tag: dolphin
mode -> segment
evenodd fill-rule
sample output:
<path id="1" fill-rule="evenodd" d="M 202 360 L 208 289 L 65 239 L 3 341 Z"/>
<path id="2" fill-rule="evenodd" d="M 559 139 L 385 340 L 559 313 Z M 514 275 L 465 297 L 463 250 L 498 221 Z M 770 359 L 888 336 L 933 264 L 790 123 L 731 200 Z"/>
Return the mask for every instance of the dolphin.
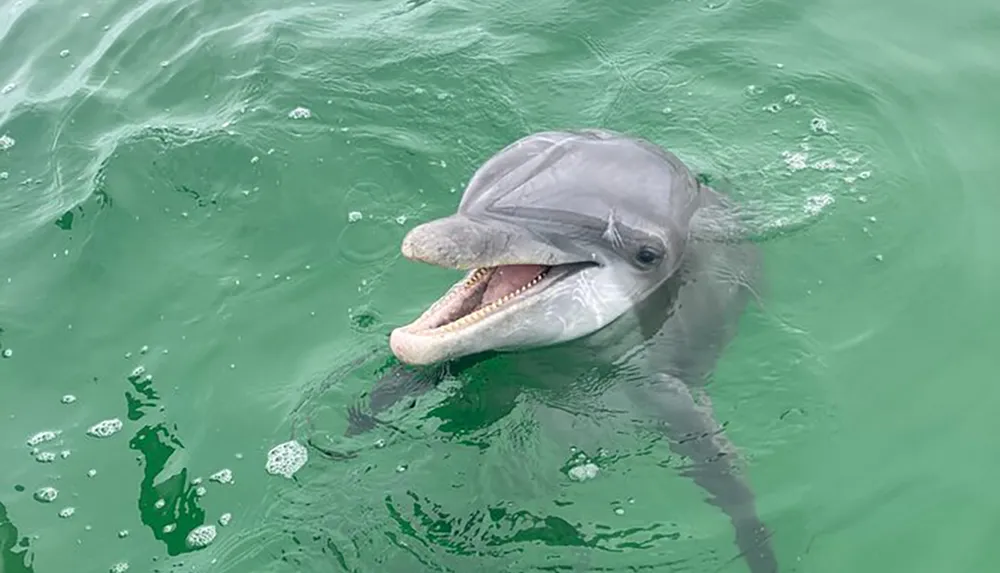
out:
<path id="1" fill-rule="evenodd" d="M 682 472 L 709 494 L 708 500 L 728 516 L 735 530 L 735 543 L 752 573 L 774 573 L 779 571 L 769 532 L 757 514 L 754 495 L 739 473 L 736 452 L 716 421 L 704 388 L 751 298 L 760 275 L 759 254 L 752 242 L 733 239 L 738 219 L 728 198 L 701 182 L 677 156 L 647 140 L 607 130 L 585 129 L 570 131 L 542 131 L 518 139 L 485 161 L 473 174 L 454 214 L 417 225 L 406 234 L 400 248 L 406 259 L 466 272 L 464 276 L 411 322 L 391 330 L 389 345 L 399 363 L 377 384 L 370 397 L 374 414 L 407 395 L 425 390 L 446 374 L 499 355 L 519 356 L 555 348 L 572 348 L 582 357 L 632 373 L 606 391 L 649 417 L 664 434 L 671 450 L 689 463 Z M 352 408 L 349 434 L 369 430 L 377 420 Z"/>

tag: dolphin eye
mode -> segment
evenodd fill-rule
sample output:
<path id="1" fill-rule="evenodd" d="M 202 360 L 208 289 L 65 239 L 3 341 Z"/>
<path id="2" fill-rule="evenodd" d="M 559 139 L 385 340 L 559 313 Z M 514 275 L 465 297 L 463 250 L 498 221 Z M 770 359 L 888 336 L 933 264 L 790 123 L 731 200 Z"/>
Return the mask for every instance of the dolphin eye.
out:
<path id="1" fill-rule="evenodd" d="M 635 260 L 642 265 L 651 265 L 659 261 L 662 257 L 661 253 L 653 247 L 647 246 L 643 246 L 638 249 L 635 256 Z"/>

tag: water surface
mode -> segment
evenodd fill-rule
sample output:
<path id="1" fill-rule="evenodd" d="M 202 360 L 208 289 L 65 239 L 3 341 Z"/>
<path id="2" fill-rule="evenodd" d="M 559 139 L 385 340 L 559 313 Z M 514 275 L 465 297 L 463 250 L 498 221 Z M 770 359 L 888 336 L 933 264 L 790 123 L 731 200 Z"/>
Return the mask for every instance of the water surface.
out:
<path id="1" fill-rule="evenodd" d="M 750 308 L 710 387 L 717 414 L 742 452 L 784 572 L 986 572 L 1000 556 L 990 542 L 1000 525 L 996 490 L 997 316 L 997 177 L 1000 8 L 983 0 L 950 2 L 761 1 L 494 2 L 50 1 L 6 0 L 0 7 L 0 342 L 0 523 L 0 572 L 106 571 L 128 562 L 131 571 L 573 571 L 741 571 L 728 522 L 690 482 L 672 472 L 669 452 L 654 436 L 601 424 L 600 416 L 558 408 L 533 391 L 509 401 L 513 384 L 503 360 L 450 383 L 392 418 L 397 427 L 345 441 L 346 409 L 369 387 L 388 358 L 387 329 L 410 319 L 455 276 L 400 259 L 398 241 L 416 223 L 451 212 L 474 168 L 513 139 L 544 128 L 601 127 L 635 133 L 665 146 L 759 211 L 767 280 L 760 307 Z M 264 471 L 270 448 L 306 434 L 332 446 L 363 448 L 357 459 L 336 462 L 315 454 L 290 480 Z M 582 454 L 601 468 L 597 478 L 576 483 L 567 472 Z M 190 532 L 214 524 L 217 536 L 204 548 L 191 547 Z M 88 427 L 117 418 L 122 429 L 104 438 L 87 435 Z M 56 434 L 33 449 L 27 441 L 45 430 Z M 35 499 L 45 487 L 59 491 L 52 502 Z M 228 468 L 232 483 L 209 479 Z"/>

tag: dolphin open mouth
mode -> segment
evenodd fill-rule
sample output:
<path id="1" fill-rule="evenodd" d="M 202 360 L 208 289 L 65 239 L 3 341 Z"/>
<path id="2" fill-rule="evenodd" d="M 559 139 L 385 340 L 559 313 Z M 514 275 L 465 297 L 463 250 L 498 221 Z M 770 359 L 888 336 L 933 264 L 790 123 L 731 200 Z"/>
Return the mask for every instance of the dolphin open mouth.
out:
<path id="1" fill-rule="evenodd" d="M 479 268 L 469 273 L 465 279 L 451 288 L 446 294 L 432 304 L 419 318 L 399 329 L 411 335 L 428 336 L 448 334 L 472 325 L 542 291 L 558 280 L 591 264 L 587 263 L 551 265 L 519 264 Z"/>

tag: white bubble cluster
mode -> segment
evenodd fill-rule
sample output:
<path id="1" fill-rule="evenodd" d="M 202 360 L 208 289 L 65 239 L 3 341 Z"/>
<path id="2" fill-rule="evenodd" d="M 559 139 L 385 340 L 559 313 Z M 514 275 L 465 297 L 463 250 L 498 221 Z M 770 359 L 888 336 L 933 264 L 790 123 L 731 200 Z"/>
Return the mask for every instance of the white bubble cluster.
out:
<path id="1" fill-rule="evenodd" d="M 826 194 L 821 194 L 808 197 L 803 208 L 807 215 L 814 215 L 818 214 L 826 207 L 834 202 L 833 196 Z"/>
<path id="2" fill-rule="evenodd" d="M 53 462 L 56 458 L 56 454 L 52 452 L 39 452 L 35 457 L 36 461 L 43 463 L 48 463 Z"/>
<path id="3" fill-rule="evenodd" d="M 62 518 L 68 518 L 75 514 L 75 507 L 67 507 L 60 510 L 58 515 Z"/>
<path id="4" fill-rule="evenodd" d="M 288 117 L 294 119 L 307 119 L 312 117 L 312 112 L 307 108 L 299 106 L 289 112 Z"/>
<path id="5" fill-rule="evenodd" d="M 66 404 L 70 404 L 74 403 L 77 399 L 74 395 L 70 394 L 66 394 L 68 395 L 64 395 L 61 399 L 61 403 Z"/>
<path id="6" fill-rule="evenodd" d="M 567 472 L 570 478 L 576 481 L 582 481 L 596 477 L 599 471 L 599 467 L 595 464 L 591 463 L 585 463 L 572 468 Z"/>
<path id="7" fill-rule="evenodd" d="M 232 513 L 223 513 L 219 518 L 219 522 L 220 526 L 227 526 L 231 522 L 232 518 Z"/>
<path id="8" fill-rule="evenodd" d="M 47 486 L 39 489 L 32 495 L 38 502 L 49 503 L 58 498 L 58 490 L 53 487 Z"/>
<path id="9" fill-rule="evenodd" d="M 783 151 L 782 156 L 786 164 L 790 170 L 795 171 L 806 169 L 807 165 L 808 155 L 807 153 L 799 152 Z"/>
<path id="10" fill-rule="evenodd" d="M 233 479 L 233 474 L 230 469 L 226 468 L 219 471 L 213 474 L 209 478 L 210 480 L 222 484 L 227 484 L 232 483 Z"/>
<path id="11" fill-rule="evenodd" d="M 829 134 L 836 133 L 829 126 L 828 122 L 825 118 L 815 117 L 810 121 L 810 126 L 812 131 L 817 134 Z"/>
<path id="12" fill-rule="evenodd" d="M 129 568 L 129 564 L 126 562 L 119 562 L 115 564 L 109 569 L 110 573 L 125 573 Z"/>
<path id="13" fill-rule="evenodd" d="M 30 447 L 34 447 L 42 443 L 53 440 L 59 435 L 56 431 L 46 430 L 37 433 L 27 440 L 27 445 Z"/>
<path id="14" fill-rule="evenodd" d="M 5 135 L 0 136 L 0 151 L 5 151 L 11 148 L 15 145 L 16 141 L 8 135 L 4 134 Z M 7 351 L 5 349 L 5 356 Z"/>
<path id="15" fill-rule="evenodd" d="M 103 438 L 109 437 L 119 432 L 123 428 L 123 424 L 121 420 L 117 418 L 112 418 L 96 423 L 87 430 L 87 434 L 94 437 Z"/>
<path id="16" fill-rule="evenodd" d="M 291 479 L 295 473 L 304 466 L 308 459 L 308 451 L 303 445 L 294 440 L 293 440 L 274 446 L 268 453 L 265 469 L 270 475 L 277 475 Z"/>
<path id="17" fill-rule="evenodd" d="M 213 542 L 216 537 L 217 533 L 216 529 L 214 525 L 202 525 L 192 530 L 186 537 L 186 543 L 189 548 L 198 549 L 203 548 Z"/>

